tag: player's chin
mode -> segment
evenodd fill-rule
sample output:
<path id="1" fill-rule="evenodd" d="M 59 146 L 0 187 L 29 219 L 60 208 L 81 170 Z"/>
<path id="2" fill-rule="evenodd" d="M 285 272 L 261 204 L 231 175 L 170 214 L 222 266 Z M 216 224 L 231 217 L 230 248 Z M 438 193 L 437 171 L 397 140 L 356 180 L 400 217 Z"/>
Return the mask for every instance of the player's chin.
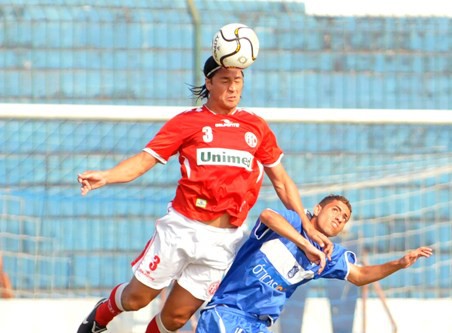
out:
<path id="1" fill-rule="evenodd" d="M 327 230 L 326 230 L 323 232 L 324 234 L 325 235 L 330 238 L 330 237 L 334 237 L 338 235 L 340 232 L 340 230 L 336 230 L 331 228 Z"/>
<path id="2" fill-rule="evenodd" d="M 233 107 L 232 108 L 236 107 L 239 103 L 240 102 L 240 98 L 238 97 L 229 97 L 225 100 L 225 104 L 229 107 Z"/>

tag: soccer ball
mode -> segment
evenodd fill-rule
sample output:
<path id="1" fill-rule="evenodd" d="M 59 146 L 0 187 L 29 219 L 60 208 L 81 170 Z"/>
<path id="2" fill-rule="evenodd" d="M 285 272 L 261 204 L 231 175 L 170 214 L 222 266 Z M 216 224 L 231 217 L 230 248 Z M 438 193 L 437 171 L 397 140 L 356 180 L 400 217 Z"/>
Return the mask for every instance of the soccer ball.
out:
<path id="1" fill-rule="evenodd" d="M 233 23 L 223 26 L 214 36 L 212 42 L 212 55 L 215 61 L 220 65 L 224 67 L 232 67 L 244 69 L 251 65 L 257 58 L 259 50 L 259 41 L 257 36 L 253 29 L 243 24 L 237 23 Z"/>

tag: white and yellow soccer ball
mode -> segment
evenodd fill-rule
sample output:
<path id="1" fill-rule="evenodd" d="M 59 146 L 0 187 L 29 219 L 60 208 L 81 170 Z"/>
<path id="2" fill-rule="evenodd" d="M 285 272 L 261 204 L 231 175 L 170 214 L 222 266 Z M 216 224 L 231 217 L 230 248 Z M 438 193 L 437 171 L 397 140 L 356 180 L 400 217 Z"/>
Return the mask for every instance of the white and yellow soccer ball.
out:
<path id="1" fill-rule="evenodd" d="M 257 35 L 253 29 L 241 23 L 233 23 L 223 26 L 214 36 L 212 42 L 212 55 L 215 61 L 220 65 L 224 67 L 232 67 L 244 69 L 250 66 L 257 58 L 259 51 L 259 41 Z"/>

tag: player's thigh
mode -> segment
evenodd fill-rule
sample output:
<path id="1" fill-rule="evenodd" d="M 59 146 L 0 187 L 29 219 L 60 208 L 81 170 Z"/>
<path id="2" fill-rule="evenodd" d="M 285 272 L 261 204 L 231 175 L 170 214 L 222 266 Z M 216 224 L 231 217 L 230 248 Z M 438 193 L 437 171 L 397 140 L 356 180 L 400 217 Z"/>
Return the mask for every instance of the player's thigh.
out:
<path id="1" fill-rule="evenodd" d="M 166 215 L 157 221 L 154 234 L 138 257 L 132 263 L 132 268 L 135 278 L 142 283 L 152 289 L 159 290 L 169 286 L 173 280 L 178 277 L 183 269 L 187 264 L 187 250 L 185 249 L 187 242 L 192 247 L 191 243 L 180 239 L 179 228 L 183 221 L 179 221 L 174 215 Z"/>
<path id="2" fill-rule="evenodd" d="M 200 228 L 196 234 L 197 243 L 192 260 L 183 270 L 177 280 L 180 286 L 189 291 L 195 297 L 207 301 L 211 299 L 217 289 L 227 270 L 230 266 L 236 253 L 236 246 L 243 237 L 243 229 L 231 230 L 227 230 L 221 229 L 212 231 Z"/>
<path id="3" fill-rule="evenodd" d="M 205 264 L 189 264 L 183 271 L 177 281 L 179 285 L 187 290 L 195 297 L 208 302 L 213 296 L 226 272 L 226 268 L 222 269 L 214 268 Z"/>
<path id="4" fill-rule="evenodd" d="M 258 321 L 250 315 L 241 312 L 241 311 L 221 306 L 207 309 L 202 311 L 197 326 L 196 333 L 246 333 L 250 332 L 255 333 L 270 333 L 269 329 L 261 322 Z"/>
<path id="5" fill-rule="evenodd" d="M 217 310 L 217 307 L 200 311 L 202 312 L 197 324 L 196 333 L 224 333 L 233 331 L 236 326 L 237 320 L 239 318 L 235 318 L 226 314 L 226 316 Z"/>
<path id="6" fill-rule="evenodd" d="M 188 291 L 175 282 L 167 298 L 161 311 L 161 317 L 164 323 L 173 320 L 179 320 L 184 321 L 189 319 L 202 305 L 205 301 L 195 297 Z"/>

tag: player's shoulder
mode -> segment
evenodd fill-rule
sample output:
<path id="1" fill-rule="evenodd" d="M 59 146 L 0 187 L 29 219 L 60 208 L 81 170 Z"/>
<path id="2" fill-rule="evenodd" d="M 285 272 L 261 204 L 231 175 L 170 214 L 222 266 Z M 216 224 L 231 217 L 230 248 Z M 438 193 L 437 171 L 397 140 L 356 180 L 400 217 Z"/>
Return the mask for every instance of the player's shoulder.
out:
<path id="1" fill-rule="evenodd" d="M 284 216 L 289 222 L 293 221 L 300 222 L 301 224 L 301 219 L 298 213 L 293 210 L 289 209 L 282 209 L 278 211 L 280 215 Z"/>
<path id="2" fill-rule="evenodd" d="M 297 229 L 301 229 L 302 222 L 301 218 L 298 213 L 293 210 L 289 209 L 273 209 L 267 208 L 281 216 L 293 226 Z"/>
<path id="3" fill-rule="evenodd" d="M 184 110 L 174 116 L 168 120 L 168 123 L 175 124 L 178 126 L 183 126 L 184 124 L 188 125 L 193 123 L 197 119 L 203 119 L 201 115 L 205 113 L 202 107 L 193 107 Z M 201 117 L 198 117 L 198 115 L 201 116 Z"/>
<path id="4" fill-rule="evenodd" d="M 338 258 L 344 255 L 344 253 L 347 257 L 351 256 L 350 257 L 354 259 L 354 260 L 351 261 L 354 262 L 356 261 L 356 254 L 352 251 L 347 248 L 341 244 L 337 242 L 333 242 L 333 255 L 332 253 L 333 258 Z"/>
<path id="5" fill-rule="evenodd" d="M 253 111 L 249 109 L 245 108 L 237 108 L 236 110 L 236 114 L 240 116 L 247 117 L 249 117 L 261 120 L 261 121 L 265 121 L 264 118 L 259 115 Z"/>
<path id="6" fill-rule="evenodd" d="M 203 112 L 203 107 L 201 106 L 197 107 L 194 107 L 186 109 L 177 114 L 175 117 L 189 117 L 195 115 L 204 113 Z"/>

